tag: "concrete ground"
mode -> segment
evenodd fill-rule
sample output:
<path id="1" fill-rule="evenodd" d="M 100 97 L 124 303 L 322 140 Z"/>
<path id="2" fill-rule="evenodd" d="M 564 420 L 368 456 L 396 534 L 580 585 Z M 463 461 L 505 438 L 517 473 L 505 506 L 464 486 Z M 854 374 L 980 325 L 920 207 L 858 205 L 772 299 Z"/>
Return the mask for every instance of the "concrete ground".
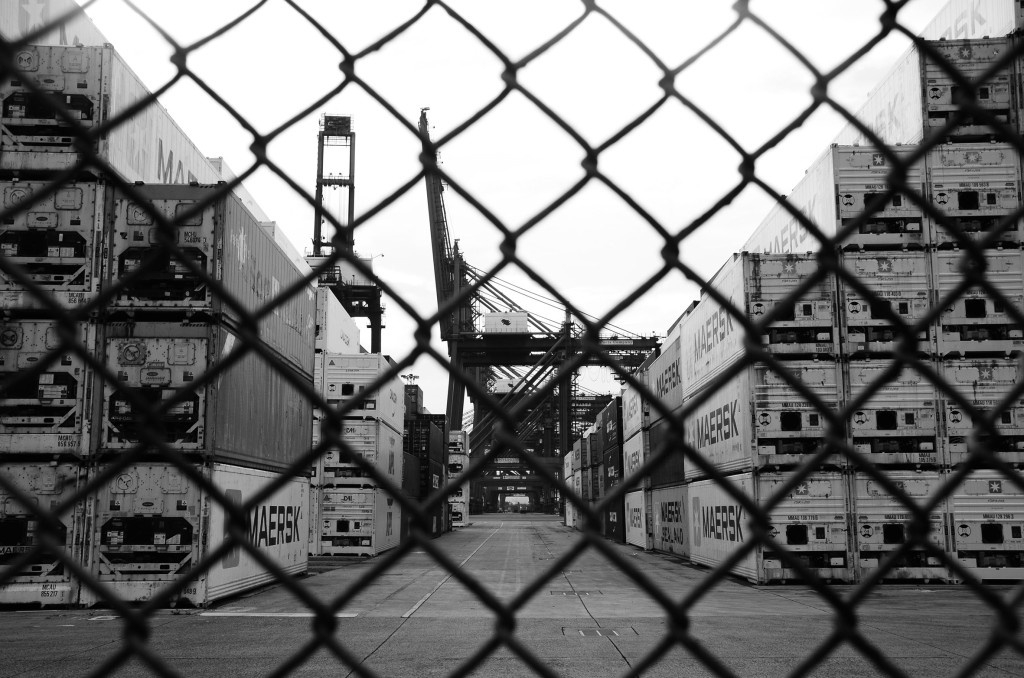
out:
<path id="1" fill-rule="evenodd" d="M 665 609 L 601 553 L 591 547 L 568 565 L 555 562 L 582 537 L 551 516 L 503 514 L 472 517 L 473 523 L 432 542 L 500 604 L 508 605 L 539 577 L 547 577 L 516 612 L 511 644 L 500 644 L 466 675 L 507 678 L 538 675 L 520 651 L 552 675 L 590 678 L 622 675 L 638 669 L 643 676 L 790 676 L 843 622 L 824 597 L 804 586 L 755 587 L 734 579 L 723 580 L 687 607 L 689 648 L 677 643 L 661 648 L 669 628 Z M 421 548 L 414 548 L 403 559 L 378 574 L 344 605 L 334 609 L 336 651 L 313 643 L 317 625 L 305 603 L 280 584 L 205 610 L 165 610 L 151 619 L 147 646 L 172 675 L 195 676 L 312 676 L 445 676 L 462 667 L 498 634 L 497 614 Z M 898 586 L 880 587 L 858 607 L 855 624 L 863 643 L 839 642 L 807 676 L 886 676 L 871 659 L 889 664 L 911 677 L 958 675 L 967 666 L 977 676 L 1024 676 L 1024 656 L 1007 648 L 972 663 L 989 641 L 1009 626 L 970 590 L 957 586 Z M 132 636 L 124 621 L 104 610 L 0 612 L 0 677 L 131 676 L 162 675 L 137 655 L 113 664 Z M 617 555 L 635 565 L 651 584 L 674 601 L 682 600 L 704 585 L 708 572 L 677 559 L 603 541 Z M 384 561 L 381 556 L 297 581 L 314 600 L 329 605 Z M 992 587 L 989 593 L 1005 601 L 1012 595 L 1011 587 Z M 836 585 L 831 591 L 848 598 L 856 587 Z M 644 660 L 658 648 L 665 650 L 656 659 Z M 707 667 L 716 661 L 721 674 Z"/>

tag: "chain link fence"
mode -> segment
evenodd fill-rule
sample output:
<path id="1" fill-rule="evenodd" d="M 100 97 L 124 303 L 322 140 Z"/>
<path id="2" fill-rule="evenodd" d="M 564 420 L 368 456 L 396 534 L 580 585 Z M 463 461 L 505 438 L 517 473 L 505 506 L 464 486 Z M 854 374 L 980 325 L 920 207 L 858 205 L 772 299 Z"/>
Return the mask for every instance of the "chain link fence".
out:
<path id="1" fill-rule="evenodd" d="M 123 647 L 92 673 L 105 676 L 135 657 L 159 675 L 175 675 L 147 644 L 152 613 L 173 603 L 198 578 L 241 549 L 264 568 L 279 573 L 279 582 L 316 615 L 309 641 L 271 675 L 285 675 L 322 647 L 361 675 L 373 675 L 335 634 L 337 613 L 367 585 L 414 549 L 426 551 L 495 614 L 495 634 L 452 675 L 471 675 L 498 647 L 507 646 L 540 676 L 556 675 L 513 635 L 518 610 L 586 549 L 597 550 L 665 610 L 666 635 L 629 675 L 641 675 L 673 647 L 682 646 L 719 676 L 733 673 L 689 631 L 689 611 L 755 550 L 770 551 L 834 609 L 834 630 L 791 675 L 808 675 L 839 646 L 850 643 L 886 675 L 905 675 L 898 663 L 882 654 L 857 628 L 857 607 L 910 553 L 918 553 L 970 588 L 990 606 L 1002 625 L 957 673 L 970 676 L 997 652 L 1020 651 L 1017 610 L 1024 588 L 997 595 L 981 581 L 984 574 L 932 540 L 932 518 L 978 470 L 1024 494 L 1014 455 L 1000 453 L 1024 390 L 1018 347 L 1000 359 L 1016 375 L 1002 392 L 981 404 L 951 382 L 946 363 L 930 361 L 920 343 L 941 321 L 942 311 L 969 297 L 997 304 L 1010 328 L 1024 327 L 1020 296 L 989 280 L 994 253 L 1021 252 L 1017 231 L 1022 214 L 1018 173 L 1015 204 L 979 237 L 965 235 L 964 226 L 906 178 L 931 150 L 941 149 L 955 131 L 971 124 L 986 127 L 985 143 L 1002 143 L 1015 155 L 1023 148 L 1016 113 L 1008 117 L 986 105 L 983 83 L 1016 64 L 1024 49 L 1016 38 L 984 71 L 965 76 L 932 44 L 918 39 L 899 22 L 905 2 L 887 1 L 874 38 L 827 73 L 804 61 L 813 82 L 810 105 L 762 146 L 748 150 L 673 85 L 676 80 L 731 33 L 747 26 L 766 32 L 799 60 L 803 56 L 745 1 L 735 3 L 735 22 L 682 64 L 665 63 L 599 3 L 583 2 L 578 18 L 519 61 L 501 52 L 469 21 L 447 4 L 435 1 L 356 54 L 296 3 L 286 2 L 338 51 L 342 76 L 322 96 L 294 116 L 293 121 L 319 113 L 324 101 L 344 87 L 361 88 L 415 136 L 422 134 L 358 73 L 360 60 L 396 41 L 429 12 L 445 12 L 504 63 L 501 95 L 439 140 L 423 138 L 422 173 L 345 225 L 327 211 L 323 215 L 339 233 L 356 232 L 409 191 L 419 191 L 425 174 L 437 174 L 470 205 L 486 211 L 473 195 L 436 164 L 436 150 L 470 129 L 509 93 L 521 95 L 577 143 L 584 156 L 585 178 L 520 228 L 489 215 L 503 239 L 501 261 L 488 275 L 514 264 L 566 307 L 585 330 L 578 353 L 559 368 L 565 376 L 594 361 L 603 362 L 649 402 L 652 416 L 668 421 L 665 435 L 631 477 L 656 479 L 664 464 L 683 455 L 698 476 L 712 480 L 751 517 L 745 542 L 710 569 L 702 584 L 681 600 L 672 599 L 598 533 L 602 511 L 625 496 L 627 484 L 616 485 L 598 503 L 584 501 L 542 463 L 534 464 L 535 473 L 560 489 L 587 525 L 575 545 L 513 599 L 505 603 L 459 567 L 430 537 L 428 515 L 447 501 L 447 487 L 418 503 L 406 497 L 397 483 L 358 455 L 342 434 L 345 415 L 360 408 L 374 390 L 425 358 L 454 371 L 456 367 L 430 340 L 431 328 L 474 292 L 475 285 L 432 315 L 425 317 L 347 248 L 339 247 L 309 274 L 284 286 L 256 308 L 238 299 L 182 246 L 176 232 L 260 168 L 273 172 L 311 207 L 315 201 L 307 187 L 272 162 L 265 150 L 287 127 L 261 135 L 188 65 L 189 54 L 229 33 L 267 3 L 258 3 L 199 42 L 174 47 L 178 79 L 194 81 L 252 136 L 256 164 L 181 215 L 147 209 L 156 229 L 151 256 L 81 305 L 70 308 L 32 271 L 32 263 L 3 252 L 0 270 L 32 300 L 28 310 L 10 304 L 4 310 L 6 318 L 45 318 L 53 325 L 48 352 L 37 361 L 4 371 L 0 392 L 20 393 L 68 355 L 99 376 L 98 388 L 121 393 L 139 419 L 137 444 L 128 445 L 108 464 L 98 466 L 76 490 L 47 508 L 11 476 L 0 472 L 0 488 L 17 502 L 32 507 L 37 526 L 32 547 L 9 558 L 0 572 L 0 584 L 10 583 L 43 554 L 52 554 L 96 599 L 105 601 L 126 621 Z M 156 589 L 142 605 L 124 601 L 65 545 L 65 518 L 129 466 L 147 459 L 172 463 L 224 511 L 227 538 L 173 584 Z M 290 473 L 301 474 L 333 446 L 391 494 L 413 520 L 408 540 L 380 556 L 361 578 L 332 600 L 318 600 L 252 543 L 249 513 L 287 485 Z M 309 402 L 327 412 L 320 442 L 298 457 L 243 504 L 231 500 L 164 435 L 167 416 L 186 407 L 195 394 L 252 357 Z M 259 335 L 261 323 L 280 313 L 342 262 L 374 281 L 419 326 L 408 351 L 359 396 L 338 409 Z M 170 263 L 198 279 L 220 298 L 238 341 L 184 387 L 155 402 L 119 386 L 123 378 L 82 336 L 82 325 L 107 317 L 119 294 L 146 281 L 147 272 Z M 531 231 L 543 232 L 545 220 L 589 183 L 603 184 L 636 210 L 660 237 L 662 265 L 595 322 L 516 253 L 516 241 Z M 701 392 L 676 410 L 660 401 L 653 383 L 627 371 L 601 351 L 599 334 L 603 327 L 676 271 L 698 285 L 745 333 L 745 357 L 712 378 Z M 668 102 L 682 104 L 743 157 L 735 186 L 702 215 L 683 225 L 663 223 L 646 213 L 598 166 L 602 155 Z M 822 423 L 822 436 L 770 495 L 757 500 L 704 455 L 683 422 L 696 415 L 734 378 L 753 365 L 763 365 L 791 388 Z M 523 69 L 595 16 L 601 16 L 644 53 L 660 74 L 661 101 L 600 145 L 593 145 L 519 81 Z M 827 462 L 838 457 L 841 468 L 855 468 L 907 514 L 907 539 L 884 556 L 852 589 L 841 594 L 772 527 L 771 512 Z M 765 191 L 815 239 L 814 271 L 756 319 L 680 258 L 680 250 L 708 221 L 751 186 Z M 830 234 L 758 174 L 758 163 L 819 108 L 836 109 L 892 168 L 863 211 Z M 807 293 L 820 284 L 842 285 L 878 311 L 872 332 L 885 332 L 890 348 L 887 365 L 844 402 L 829 400 L 792 373 L 792 365 L 764 339 Z M 885 37 L 903 32 L 960 90 L 954 112 L 928 131 L 923 144 L 900 152 L 828 94 L 830 85 Z M 943 468 L 938 492 L 915 497 L 850 436 L 850 420 L 904 372 L 930 385 L 972 425 L 957 439 L 962 455 Z M 926 310 L 911 319 L 891 307 L 872 284 L 843 263 L 845 246 L 866 232 L 897 194 L 914 206 L 947 238 L 955 278 Z M 164 89 L 137 101 L 98 127 L 85 127 L 73 97 L 48 96 L 54 90 L 33 79 L 17 56 L 43 29 L 16 42 L 0 41 L 2 77 L 23 84 L 37 110 L 33 115 L 56 120 L 78 150 L 76 163 L 52 170 L 29 202 L 5 204 L 0 219 L 10 223 L 88 172 L 97 173 L 140 204 L 147 204 L 144 190 L 119 176 L 99 149 L 100 142 L 157 101 Z M 493 449 L 476 451 L 465 477 L 474 478 L 497 456 L 510 450 L 531 458 L 513 432 L 526 413 L 558 385 L 554 379 L 524 404 L 496 415 L 501 421 Z M 482 408 L 498 402 L 460 373 Z M 1019 111 L 1019 81 L 1013 80 L 1011 107 Z M 1022 270 L 1010 268 L 1008 276 L 1021 286 Z M 969 314 L 963 325 L 984 324 Z"/>

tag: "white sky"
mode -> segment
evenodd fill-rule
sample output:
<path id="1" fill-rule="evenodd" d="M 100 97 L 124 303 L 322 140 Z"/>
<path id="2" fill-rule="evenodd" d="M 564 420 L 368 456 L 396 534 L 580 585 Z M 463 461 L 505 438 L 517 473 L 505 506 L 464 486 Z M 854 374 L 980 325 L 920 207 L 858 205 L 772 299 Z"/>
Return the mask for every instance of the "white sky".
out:
<path id="1" fill-rule="evenodd" d="M 276 129 L 341 82 L 340 54 L 283 0 L 269 0 L 255 15 L 194 53 L 187 64 L 262 133 Z M 642 283 L 660 265 L 661 238 L 633 211 L 606 188 L 594 182 L 520 240 L 518 255 L 586 312 L 600 316 Z M 580 146 L 522 96 L 514 93 L 472 128 L 442 148 L 443 168 L 511 229 L 520 226 L 582 177 Z M 738 182 L 739 156 L 715 132 L 674 100 L 600 157 L 600 168 L 672 233 L 686 226 Z M 393 43 L 358 62 L 356 71 L 414 127 L 421 107 L 428 107 L 433 139 L 442 137 L 501 92 L 501 63 L 457 22 L 436 7 Z M 659 70 L 604 18 L 595 15 L 520 73 L 520 81 L 594 145 L 601 143 L 660 98 Z M 810 103 L 808 70 L 763 31 L 749 22 L 676 79 L 676 86 L 749 151 L 766 142 Z M 312 195 L 315 189 L 318 121 L 322 113 L 352 115 L 356 136 L 356 212 L 365 212 L 418 173 L 418 139 L 356 85 L 290 127 L 270 145 L 269 156 Z M 425 316 L 436 310 L 425 193 L 421 183 L 356 232 L 356 250 L 374 256 L 375 271 Z M 878 32 L 882 0 L 753 0 L 750 7 L 824 71 L 836 66 Z M 733 21 L 732 0 L 703 2 L 620 0 L 600 3 L 672 68 L 681 64 Z M 517 0 L 503 3 L 468 0 L 450 3 L 513 60 L 524 57 L 582 13 L 582 2 L 563 0 Z M 182 80 L 161 101 L 206 156 L 223 156 L 238 174 L 252 163 L 249 135 L 197 86 Z M 144 82 L 153 90 L 174 76 L 168 44 L 121 0 L 101 0 L 88 14 Z M 423 2 L 299 1 L 353 54 L 416 14 Z M 755 187 L 684 242 L 681 259 L 710 277 L 769 211 L 769 200 Z M 759 163 L 757 173 L 779 191 L 787 194 L 841 128 L 839 116 L 821 110 Z M 254 3 L 247 0 L 136 0 L 138 6 L 183 45 L 204 37 Z M 246 187 L 301 251 L 310 249 L 313 209 L 271 173 L 261 170 Z M 615 324 L 643 334 L 663 334 L 698 292 L 677 273 L 615 319 Z M 467 202 L 446 191 L 450 231 L 474 266 L 486 269 L 499 259 L 497 230 Z M 910 43 L 894 34 L 833 85 L 831 95 L 855 110 Z M 405 357 L 411 347 L 412 322 L 397 305 L 389 302 L 382 348 L 395 358 Z M 430 411 L 444 412 L 446 379 L 437 364 L 422 358 L 415 366 Z M 901 14 L 901 22 L 918 33 L 943 4 L 943 0 L 913 0 Z M 599 391 L 618 390 L 611 378 L 588 375 L 580 385 Z M 521 283 L 523 276 L 512 268 L 500 276 Z M 558 319 L 557 310 L 537 308 L 541 314 Z"/>

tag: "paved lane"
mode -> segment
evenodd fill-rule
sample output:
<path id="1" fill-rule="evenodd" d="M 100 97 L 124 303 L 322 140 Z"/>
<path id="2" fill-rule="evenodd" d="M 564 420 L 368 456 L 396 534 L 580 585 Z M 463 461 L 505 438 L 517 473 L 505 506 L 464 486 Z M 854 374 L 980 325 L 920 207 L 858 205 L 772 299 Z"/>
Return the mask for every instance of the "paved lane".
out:
<path id="1" fill-rule="evenodd" d="M 550 517 L 526 515 L 476 516 L 472 525 L 432 542 L 505 605 L 540 575 L 548 577 L 538 593 L 518 611 L 515 638 L 560 676 L 619 676 L 640 663 L 666 634 L 665 612 L 601 553 L 589 548 L 570 564 L 552 571 L 557 559 L 582 537 Z M 422 549 L 416 549 L 369 584 L 340 611 L 334 636 L 360 664 L 385 676 L 445 676 L 491 639 L 496 615 Z M 276 586 L 207 610 L 161 612 L 151 623 L 149 645 L 177 674 L 191 676 L 264 676 L 283 664 L 296 666 L 289 676 L 355 675 L 325 648 L 308 652 L 302 648 L 313 635 L 313 622 L 304 606 L 284 587 Z M 833 631 L 835 615 L 817 593 L 800 586 L 753 587 L 731 579 L 718 584 L 690 610 L 692 638 L 738 675 L 783 676 L 792 670 Z M 958 587 L 889 586 L 878 591 L 860 608 L 858 628 L 865 638 L 911 676 L 951 676 L 986 640 L 997 620 L 968 590 Z M 0 676 L 87 676 L 123 645 L 123 622 L 102 611 L 78 611 L 0 613 Z M 702 586 L 707 572 L 671 558 L 605 542 L 676 600 Z M 336 570 L 301 580 L 302 586 L 320 600 L 333 600 L 381 560 L 354 561 Z M 874 676 L 879 672 L 854 648 L 845 643 L 816 669 L 815 676 Z M 644 674 L 652 676 L 714 676 L 689 652 L 677 646 Z M 513 677 L 536 675 L 512 649 L 503 646 L 471 675 Z M 1024 676 L 1024 660 L 1006 651 L 987 662 L 979 676 Z M 136 658 L 114 676 L 155 675 Z M 842 595 L 853 587 L 837 587 Z"/>

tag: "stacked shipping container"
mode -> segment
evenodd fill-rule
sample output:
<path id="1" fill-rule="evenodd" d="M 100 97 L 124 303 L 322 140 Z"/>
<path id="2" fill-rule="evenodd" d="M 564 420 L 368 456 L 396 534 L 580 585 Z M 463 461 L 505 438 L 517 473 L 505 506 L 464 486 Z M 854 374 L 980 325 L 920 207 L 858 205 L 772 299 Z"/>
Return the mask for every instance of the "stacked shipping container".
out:
<path id="1" fill-rule="evenodd" d="M 251 509 L 236 531 L 288 573 L 305 571 L 308 479 L 279 476 L 305 450 L 311 415 L 294 381 L 312 381 L 313 291 L 306 289 L 277 304 L 257 327 L 263 349 L 234 356 L 247 315 L 259 311 L 303 274 L 235 195 L 213 185 L 219 170 L 197 150 L 157 103 L 96 140 L 89 156 L 77 143 L 70 124 L 51 104 L 55 95 L 75 114 L 75 124 L 91 129 L 106 123 L 149 93 L 111 47 L 27 46 L 18 53 L 23 75 L 0 83 L 0 117 L 7 131 L 0 148 L 0 183 L 5 217 L 0 246 L 7 263 L 0 282 L 5 318 L 0 333 L 0 370 L 4 371 L 0 441 L 4 477 L 36 504 L 56 511 L 63 522 L 64 554 L 36 553 L 31 566 L 0 589 L 0 602 L 85 605 L 102 603 L 102 593 L 73 581 L 61 559 L 74 559 L 123 599 L 134 601 L 160 596 L 170 603 L 203 605 L 222 596 L 274 580 L 241 545 L 207 571 L 189 580 L 191 569 L 226 539 L 231 528 L 212 489 L 241 505 L 269 481 L 281 482 L 267 503 Z M 39 520 L 13 495 L 2 518 L 5 554 L 33 552 Z M 106 291 L 114 292 L 104 308 L 67 316 Z M 64 500 L 95 478 L 85 501 L 70 507 Z M 73 168 L 78 179 L 56 187 L 47 183 L 59 172 Z M 177 466 L 156 457 L 157 447 L 178 457 Z M 87 355 L 104 365 L 99 374 L 86 364 Z M 46 299 L 28 293 L 28 283 L 44 289 Z M 254 392 L 268 395 L 258 401 L 241 395 Z"/>

